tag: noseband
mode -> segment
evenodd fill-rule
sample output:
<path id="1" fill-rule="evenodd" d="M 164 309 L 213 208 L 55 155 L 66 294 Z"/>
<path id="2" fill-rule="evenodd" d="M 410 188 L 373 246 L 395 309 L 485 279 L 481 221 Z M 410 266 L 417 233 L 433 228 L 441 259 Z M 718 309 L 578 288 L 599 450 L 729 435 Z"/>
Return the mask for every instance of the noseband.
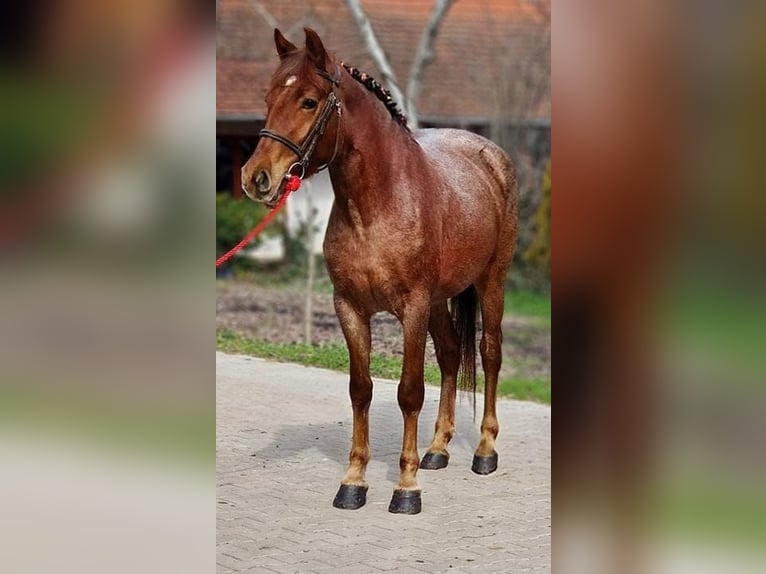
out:
<path id="1" fill-rule="evenodd" d="M 302 144 L 298 145 L 289 139 L 265 128 L 260 130 L 259 135 L 273 139 L 281 143 L 291 150 L 298 157 L 298 161 L 292 164 L 288 170 L 289 175 L 296 166 L 301 166 L 300 180 L 304 178 L 312 155 L 319 140 L 323 135 L 334 108 L 340 120 L 341 114 L 341 108 L 340 101 L 335 93 L 335 87 L 340 85 L 340 74 L 336 64 L 336 75 L 332 76 L 324 70 L 316 70 L 319 75 L 329 80 L 333 86 L 318 116 Z M 334 159 L 337 152 L 340 126 L 337 128 L 335 146 L 331 159 L 316 171 L 320 171 L 327 168 Z"/>

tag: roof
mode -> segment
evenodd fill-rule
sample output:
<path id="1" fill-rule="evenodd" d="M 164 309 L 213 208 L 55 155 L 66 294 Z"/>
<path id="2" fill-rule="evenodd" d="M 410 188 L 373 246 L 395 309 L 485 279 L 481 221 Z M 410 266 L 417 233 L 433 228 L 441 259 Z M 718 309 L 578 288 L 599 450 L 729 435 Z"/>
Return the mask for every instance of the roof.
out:
<path id="1" fill-rule="evenodd" d="M 417 107 L 420 117 L 490 120 L 494 118 L 540 120 L 550 118 L 550 0 L 457 0 L 445 17 L 434 47 L 434 57 L 427 66 Z M 326 47 L 344 61 L 380 79 L 381 74 L 367 54 L 360 34 L 343 0 L 219 0 L 217 15 L 217 111 L 219 119 L 229 117 L 262 117 L 266 113 L 263 94 L 277 63 L 273 41 L 273 29 L 253 6 L 259 4 L 267 9 L 287 38 L 297 45 L 303 45 L 303 26 L 312 27 L 318 32 Z M 405 86 L 416 48 L 433 6 L 433 0 L 361 0 L 377 37 L 388 57 L 401 87 Z"/>

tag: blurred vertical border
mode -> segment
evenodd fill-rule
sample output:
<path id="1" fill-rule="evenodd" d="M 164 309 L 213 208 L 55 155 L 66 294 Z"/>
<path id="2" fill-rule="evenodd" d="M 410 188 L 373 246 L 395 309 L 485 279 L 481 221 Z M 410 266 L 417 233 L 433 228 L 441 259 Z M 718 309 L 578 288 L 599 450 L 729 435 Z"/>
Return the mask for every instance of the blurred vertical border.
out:
<path id="1" fill-rule="evenodd" d="M 214 570 L 215 350 L 214 200 L 215 182 L 215 3 L 162 0 L 34 0 L 4 3 L 0 17 L 0 270 L 0 487 L 4 500 L 0 520 L 4 572 L 210 572 Z"/>
<path id="2" fill-rule="evenodd" d="M 570 1 L 553 3 L 553 149 L 556 192 L 552 202 L 552 340 L 555 395 L 553 426 L 553 551 L 555 572 L 766 572 L 766 460 L 763 445 L 766 429 L 766 395 L 763 383 L 765 322 L 763 247 L 766 67 L 763 2 L 682 3 L 630 0 L 621 3 Z"/>

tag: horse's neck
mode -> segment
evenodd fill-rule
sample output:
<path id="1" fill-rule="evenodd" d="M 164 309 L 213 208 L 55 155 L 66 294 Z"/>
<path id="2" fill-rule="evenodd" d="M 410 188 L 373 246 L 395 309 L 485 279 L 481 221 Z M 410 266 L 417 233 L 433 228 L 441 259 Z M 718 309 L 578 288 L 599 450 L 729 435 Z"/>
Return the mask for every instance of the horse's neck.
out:
<path id="1" fill-rule="evenodd" d="M 391 184 L 400 177 L 405 165 L 411 165 L 420 153 L 419 147 L 410 134 L 391 117 L 379 101 L 362 86 L 349 77 L 349 86 L 345 88 L 341 96 L 343 107 L 341 144 L 336 159 L 330 167 L 330 174 L 338 207 L 345 211 L 351 207 L 356 212 L 372 216 L 371 212 L 378 209 L 391 198 Z"/>

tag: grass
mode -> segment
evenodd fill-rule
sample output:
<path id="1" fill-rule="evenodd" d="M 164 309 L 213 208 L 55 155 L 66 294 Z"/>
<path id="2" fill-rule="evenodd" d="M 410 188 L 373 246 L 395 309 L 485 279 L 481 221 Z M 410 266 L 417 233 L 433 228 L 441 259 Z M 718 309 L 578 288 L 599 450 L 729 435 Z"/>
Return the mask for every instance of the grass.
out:
<path id="1" fill-rule="evenodd" d="M 273 360 L 290 362 L 344 372 L 348 372 L 349 365 L 347 349 L 344 345 L 324 345 L 318 346 L 302 344 L 279 344 L 271 342 L 250 339 L 235 333 L 228 329 L 217 329 L 217 350 L 229 353 L 250 355 Z M 551 399 L 551 387 L 550 380 L 526 379 L 505 379 L 498 383 L 498 396 L 527 400 L 550 404 Z M 373 377 L 397 380 L 401 374 L 402 360 L 397 357 L 385 357 L 372 354 L 370 371 Z M 438 366 L 426 363 L 424 377 L 426 384 L 439 385 L 441 378 Z M 479 380 L 476 385 L 481 389 L 483 385 L 483 380 Z"/>
<path id="2" fill-rule="evenodd" d="M 218 329 L 217 334 L 217 349 L 229 353 L 250 355 L 273 360 L 289 362 L 347 372 L 349 367 L 348 353 L 345 345 L 324 345 L 318 346 L 295 343 L 291 344 L 280 344 L 267 341 L 250 339 L 235 333 L 227 329 Z M 373 377 L 389 379 L 398 379 L 401 372 L 402 362 L 399 358 L 373 355 L 370 370 Z M 425 372 L 426 383 L 438 384 L 440 380 L 439 368 L 434 365 L 426 365 Z"/>
<path id="3" fill-rule="evenodd" d="M 505 397 L 538 402 L 551 405 L 551 379 L 501 379 L 498 384 L 498 395 Z"/>
<path id="4" fill-rule="evenodd" d="M 544 320 L 549 324 L 551 317 L 551 304 L 550 295 L 541 294 L 528 291 L 505 291 L 504 307 L 506 315 L 512 315 L 532 317 Z"/>

